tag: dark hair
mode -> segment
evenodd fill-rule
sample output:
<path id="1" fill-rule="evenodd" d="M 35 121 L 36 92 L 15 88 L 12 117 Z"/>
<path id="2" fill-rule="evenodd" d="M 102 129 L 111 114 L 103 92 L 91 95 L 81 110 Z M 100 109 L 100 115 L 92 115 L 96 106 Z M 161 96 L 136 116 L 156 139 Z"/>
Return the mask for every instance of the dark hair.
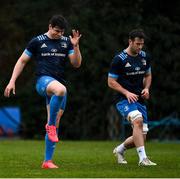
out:
<path id="1" fill-rule="evenodd" d="M 137 37 L 141 39 L 145 39 L 146 37 L 145 33 L 144 33 L 143 29 L 136 29 L 132 30 L 129 34 L 129 39 L 133 40 Z"/>
<path id="2" fill-rule="evenodd" d="M 52 27 L 55 27 L 56 26 L 60 28 L 61 29 L 66 29 L 68 24 L 67 20 L 61 15 L 54 15 L 54 17 L 53 15 L 49 21 L 49 25 L 50 23 Z"/>

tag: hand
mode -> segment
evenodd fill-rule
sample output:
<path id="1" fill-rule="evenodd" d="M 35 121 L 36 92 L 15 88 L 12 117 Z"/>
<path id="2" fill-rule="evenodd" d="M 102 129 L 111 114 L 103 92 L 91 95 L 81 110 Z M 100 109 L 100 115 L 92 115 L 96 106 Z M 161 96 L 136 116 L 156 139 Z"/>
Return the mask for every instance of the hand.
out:
<path id="1" fill-rule="evenodd" d="M 11 81 L 7 86 L 4 92 L 4 96 L 7 97 L 9 97 L 12 90 L 14 95 L 15 95 L 15 83 L 11 83 Z"/>
<path id="2" fill-rule="evenodd" d="M 146 89 L 143 89 L 141 93 L 141 97 L 144 99 L 149 99 L 149 89 L 145 88 Z"/>
<path id="3" fill-rule="evenodd" d="M 77 31 L 73 29 L 72 32 L 72 36 L 69 36 L 72 44 L 73 44 L 74 48 L 75 47 L 79 44 L 79 41 L 82 35 L 78 33 L 80 32 L 77 30 Z"/>
<path id="4" fill-rule="evenodd" d="M 125 95 L 129 103 L 133 102 L 131 103 L 133 103 L 137 101 L 139 96 L 135 94 L 128 91 Z"/>

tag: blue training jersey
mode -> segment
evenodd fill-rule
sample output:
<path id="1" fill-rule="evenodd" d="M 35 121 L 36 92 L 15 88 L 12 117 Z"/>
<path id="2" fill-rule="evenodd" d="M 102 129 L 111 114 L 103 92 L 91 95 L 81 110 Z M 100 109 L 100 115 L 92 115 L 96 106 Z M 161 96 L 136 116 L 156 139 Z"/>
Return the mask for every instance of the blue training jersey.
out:
<path id="1" fill-rule="evenodd" d="M 53 77 L 57 80 L 64 84 L 65 84 L 65 78 L 64 73 L 66 61 L 67 61 L 66 58 L 69 54 L 73 54 L 74 53 L 73 46 L 71 43 L 70 38 L 62 36 L 60 39 L 50 39 L 47 35 L 43 34 L 32 39 L 27 46 L 24 52 L 30 57 L 34 56 L 35 57 L 36 67 L 36 76 L 38 77 L 46 75 L 49 76 Z"/>
<path id="2" fill-rule="evenodd" d="M 140 51 L 139 53 L 136 57 L 128 55 L 124 49 L 123 51 L 119 53 L 113 58 L 110 69 L 108 75 L 109 77 L 117 79 L 117 81 L 121 86 L 129 91 L 138 95 L 141 96 L 141 92 L 143 89 L 143 79 L 146 73 L 151 73 L 150 59 L 149 55 L 145 52 L 144 51 Z M 126 98 L 123 94 L 119 93 L 116 96 L 116 102 L 120 100 L 122 100 Z M 143 99 L 139 98 L 139 102 L 143 102 Z"/>

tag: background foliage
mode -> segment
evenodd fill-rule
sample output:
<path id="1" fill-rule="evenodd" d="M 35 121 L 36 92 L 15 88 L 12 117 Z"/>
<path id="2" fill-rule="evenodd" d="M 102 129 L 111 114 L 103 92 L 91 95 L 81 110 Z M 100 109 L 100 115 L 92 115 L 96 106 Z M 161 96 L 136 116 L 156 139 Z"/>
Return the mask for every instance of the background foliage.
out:
<path id="1" fill-rule="evenodd" d="M 35 84 L 34 77 L 34 65 L 33 60 L 28 64 L 23 73 L 17 81 L 16 88 L 16 96 L 13 96 L 9 99 L 3 97 L 3 91 L 9 80 L 14 66 L 18 58 L 31 38 L 47 31 L 49 17 L 55 14 L 63 14 L 69 22 L 69 28 L 66 35 L 69 35 L 72 28 L 79 29 L 82 34 L 82 38 L 80 43 L 83 59 L 83 63 L 80 69 L 73 69 L 69 64 L 67 65 L 68 97 L 66 112 L 61 122 L 61 137 L 69 139 L 105 139 L 109 138 L 108 128 L 111 114 L 112 100 L 113 93 L 107 86 L 107 75 L 111 61 L 115 53 L 127 47 L 127 42 L 128 32 L 134 28 L 138 27 L 143 28 L 149 37 L 145 49 L 150 52 L 152 56 L 153 82 L 151 90 L 151 98 L 148 104 L 149 110 L 149 118 L 152 120 L 158 120 L 174 112 L 178 117 L 180 110 L 179 100 L 180 92 L 179 80 L 180 78 L 180 45 L 179 47 L 180 40 L 179 36 L 180 26 L 180 1 L 166 2 L 159 0 L 155 1 L 151 0 L 131 0 L 127 1 L 119 0 L 113 0 L 109 1 L 105 0 L 100 1 L 96 0 L 31 0 L 22 1 L 18 0 L 7 0 L 1 2 L 0 11 L 0 25 L 1 29 L 0 42 L 0 106 L 12 106 L 16 105 L 20 106 L 22 113 L 22 136 L 29 138 L 41 138 L 44 133 L 44 126 L 46 122 L 45 100 L 38 96 L 34 88 Z"/>

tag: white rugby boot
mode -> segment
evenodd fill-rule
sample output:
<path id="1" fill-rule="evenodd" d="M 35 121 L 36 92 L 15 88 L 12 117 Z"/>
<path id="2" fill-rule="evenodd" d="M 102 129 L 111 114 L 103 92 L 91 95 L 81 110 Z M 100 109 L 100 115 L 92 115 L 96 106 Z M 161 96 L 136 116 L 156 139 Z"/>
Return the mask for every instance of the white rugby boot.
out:
<path id="1" fill-rule="evenodd" d="M 140 163 L 139 161 L 139 166 L 156 166 L 157 164 L 151 161 L 147 158 L 144 158 Z"/>
<path id="2" fill-rule="evenodd" d="M 117 157 L 117 160 L 118 164 L 127 164 L 127 162 L 124 157 L 125 156 L 117 151 L 117 147 L 113 150 L 113 154 Z"/>

